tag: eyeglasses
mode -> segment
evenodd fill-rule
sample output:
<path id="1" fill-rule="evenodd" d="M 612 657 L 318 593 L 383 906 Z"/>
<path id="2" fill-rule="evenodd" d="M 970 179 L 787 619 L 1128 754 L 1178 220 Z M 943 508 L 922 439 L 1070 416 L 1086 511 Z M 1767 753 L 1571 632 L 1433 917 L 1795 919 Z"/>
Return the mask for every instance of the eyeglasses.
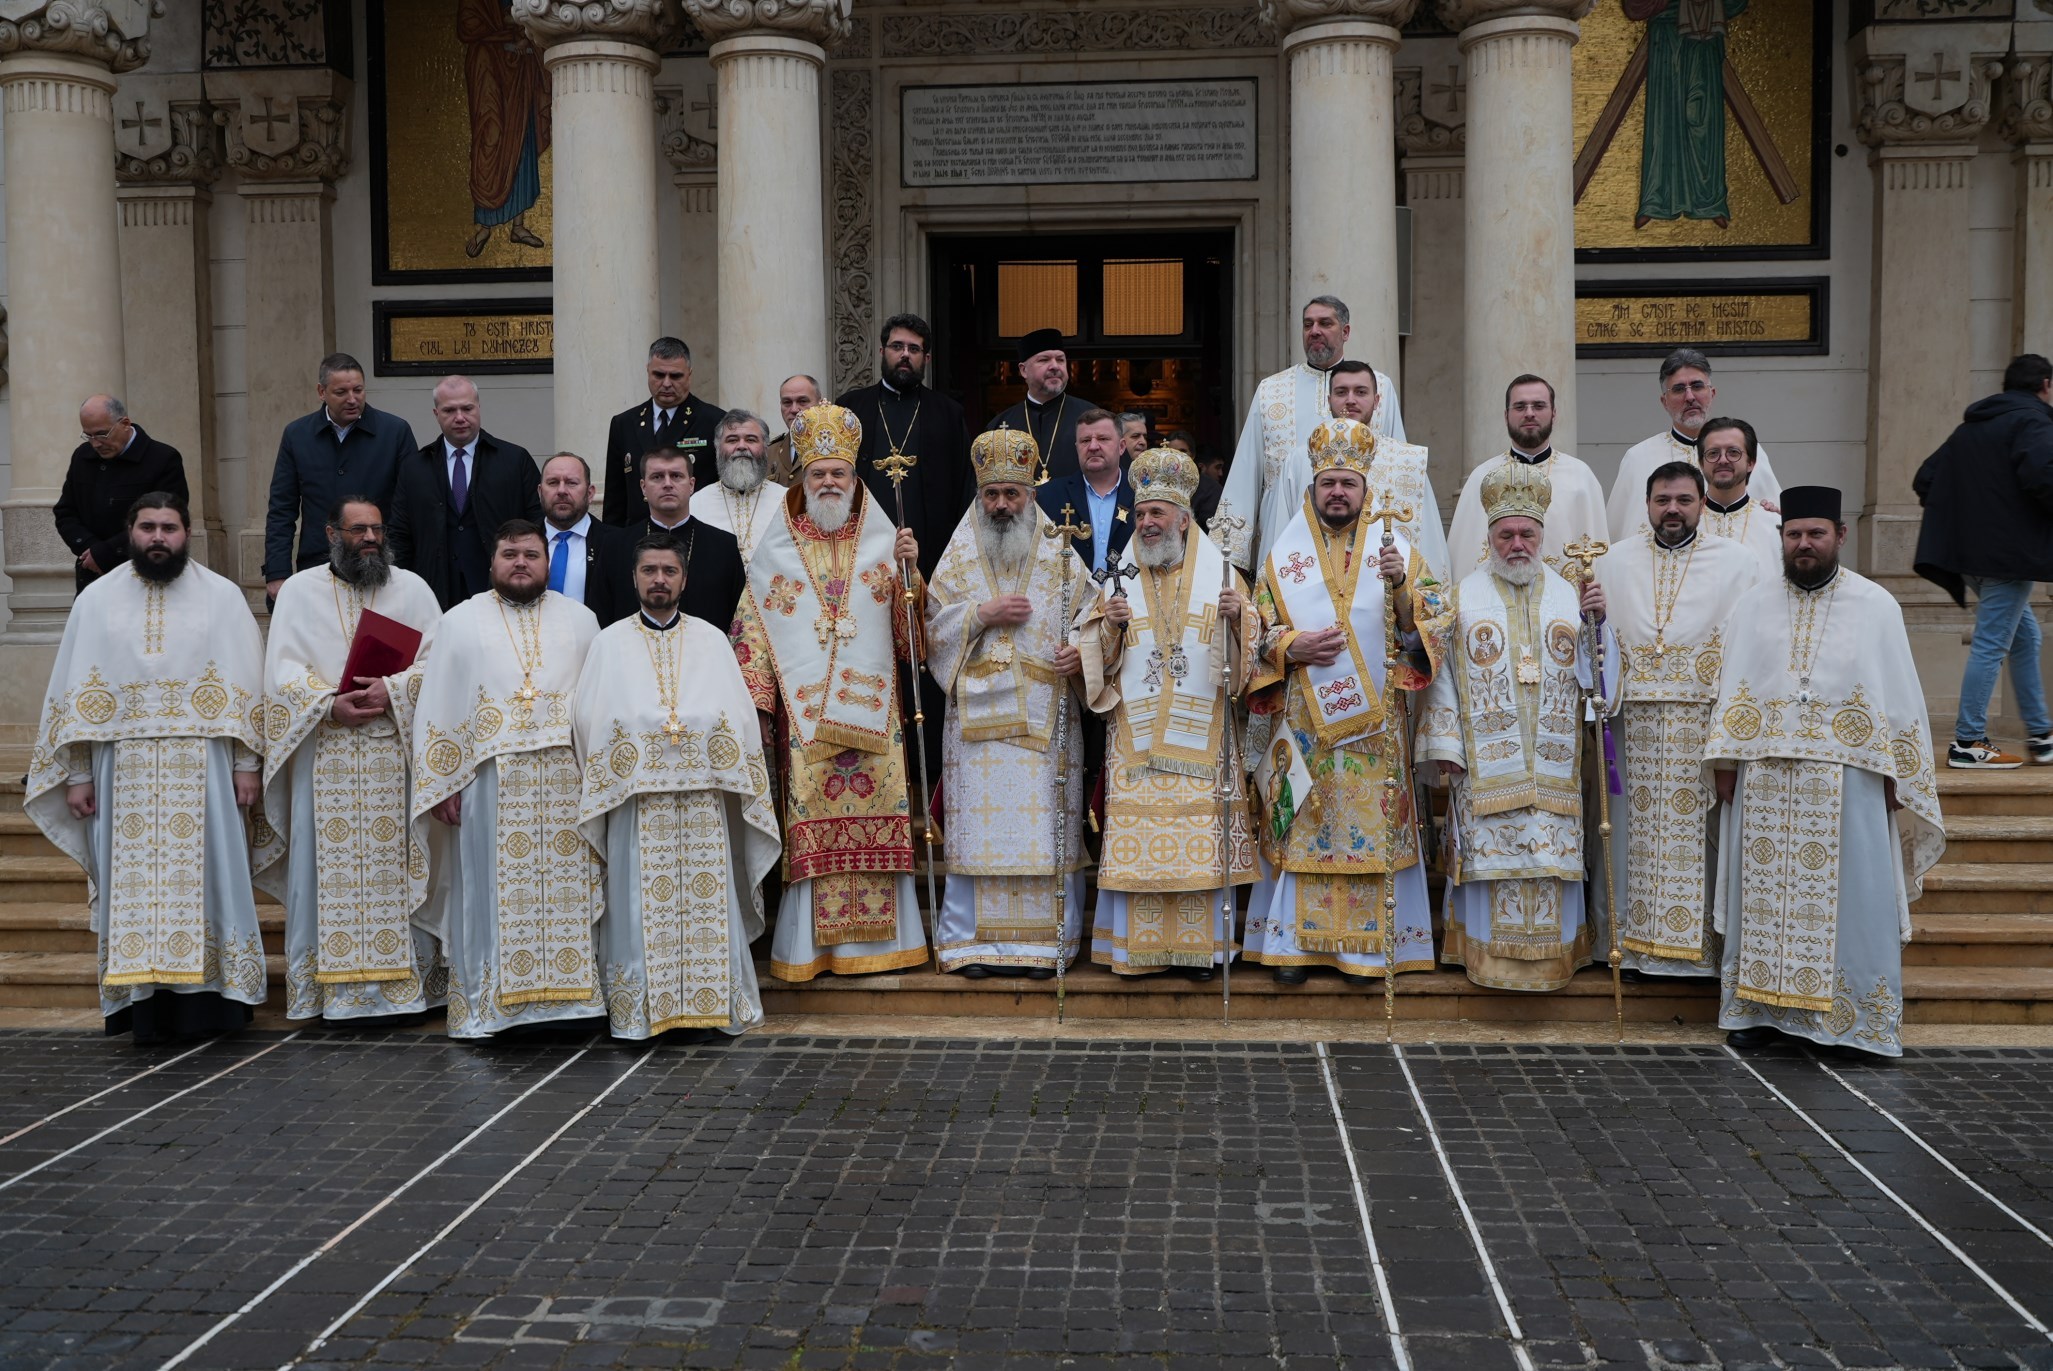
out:
<path id="1" fill-rule="evenodd" d="M 1689 395 L 1702 394 L 1708 392 L 1711 388 L 1708 382 L 1700 380 L 1687 382 L 1677 382 L 1668 387 L 1667 394 L 1679 398 Z"/>
<path id="2" fill-rule="evenodd" d="M 340 526 L 340 531 L 353 537 L 363 537 L 371 535 L 383 536 L 386 530 L 384 525 L 356 524 Z"/>
<path id="3" fill-rule="evenodd" d="M 81 438 L 90 442 L 101 441 L 110 438 L 117 430 L 119 425 L 106 429 L 95 431 L 81 431 Z"/>

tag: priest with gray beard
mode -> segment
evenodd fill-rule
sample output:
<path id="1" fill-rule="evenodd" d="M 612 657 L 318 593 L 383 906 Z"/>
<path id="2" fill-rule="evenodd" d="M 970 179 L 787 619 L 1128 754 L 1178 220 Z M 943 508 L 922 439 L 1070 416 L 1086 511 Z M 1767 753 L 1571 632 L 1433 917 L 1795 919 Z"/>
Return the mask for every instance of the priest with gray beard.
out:
<path id="1" fill-rule="evenodd" d="M 265 654 L 266 767 L 254 880 L 286 907 L 287 1017 L 359 1020 L 421 1014 L 446 1002 L 447 976 L 432 933 L 412 921 L 411 878 L 425 879 L 427 856 L 407 819 L 413 779 L 410 742 L 418 680 L 442 614 L 434 591 L 415 573 L 394 567 L 380 507 L 365 495 L 346 495 L 327 522 L 329 565 L 299 571 L 278 592 Z M 367 611 L 419 631 L 422 641 L 410 668 L 385 678 L 340 679 Z"/>
<path id="2" fill-rule="evenodd" d="M 1071 610 L 1098 594 L 1080 557 L 1040 510 L 1033 494 L 1039 455 L 1030 437 L 1015 429 L 980 434 L 970 452 L 980 490 L 938 563 L 927 601 L 928 670 L 949 698 L 943 736 L 942 788 L 947 806 L 948 877 L 937 933 L 940 968 L 978 978 L 995 974 L 1047 979 L 1071 959 L 1083 932 L 1082 733 L 1079 702 L 1067 701 L 1068 725 L 1056 739 L 1056 710 L 1080 666 L 1079 652 L 1065 641 Z"/>
<path id="3" fill-rule="evenodd" d="M 239 1030 L 266 996 L 266 966 L 249 875 L 248 840 L 239 810 L 259 802 L 263 643 L 241 588 L 188 558 L 189 517 L 183 497 L 157 491 L 139 498 L 128 511 L 129 562 L 80 591 L 59 644 L 27 780 L 24 809 L 44 835 L 88 874 L 91 926 L 98 944 L 99 1003 L 110 1035 L 132 1031 L 137 1045 Z"/>
<path id="4" fill-rule="evenodd" d="M 720 479 L 711 489 L 695 497 L 693 511 L 705 524 L 731 532 L 738 543 L 742 563 L 746 565 L 759 538 L 775 517 L 788 488 L 768 478 L 769 461 L 766 423 L 758 416 L 743 409 L 731 409 L 715 427 L 715 452 Z"/>

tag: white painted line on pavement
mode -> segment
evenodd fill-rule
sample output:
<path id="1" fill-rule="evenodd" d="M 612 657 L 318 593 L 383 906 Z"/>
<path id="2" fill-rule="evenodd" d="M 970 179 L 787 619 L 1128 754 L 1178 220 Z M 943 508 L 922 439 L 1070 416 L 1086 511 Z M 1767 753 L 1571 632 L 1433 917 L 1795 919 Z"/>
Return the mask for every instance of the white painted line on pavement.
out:
<path id="1" fill-rule="evenodd" d="M 6 1145 L 51 1122 L 189 1057 L 214 1044 L 210 1041 L 202 1043 L 87 1097 L 53 1112 L 38 1120 L 0 1138 L 0 1145 Z"/>
<path id="2" fill-rule="evenodd" d="M 1381 1255 L 1374 1233 L 1365 1190 L 1348 1128 L 1341 1107 L 1339 1095 L 1326 1044 L 1320 1041 L 1314 1043 L 1331 1109 L 1350 1175 L 1354 1199 L 1390 1341 L 1393 1357 L 1398 1371 L 1411 1371 L 1412 1365 L 1398 1319 Z"/>
<path id="3" fill-rule="evenodd" d="M 1446 1152 L 1436 1124 L 1413 1075 L 1401 1044 L 1393 1044 L 1392 1048 L 1416 1108 L 1425 1124 L 1444 1179 L 1451 1190 L 1510 1336 L 1512 1351 L 1522 1371 L 1534 1371 L 1534 1363 L 1526 1347 L 1522 1329 L 1487 1248 L 1485 1240 Z"/>
<path id="4" fill-rule="evenodd" d="M 476 1127 L 471 1132 L 305 1256 L 162 1365 L 161 1371 L 172 1371 L 213 1340 L 397 1200 L 590 1051 L 594 1039 L 587 1039 L 584 1046 Z"/>
<path id="5" fill-rule="evenodd" d="M 1880 1115 L 1963 1183 L 2044 1244 L 2053 1248 L 2053 1237 L 1967 1175 L 1964 1171 L 1886 1108 L 1844 1078 L 1821 1059 L 1813 1056 L 1812 1061 L 1837 1083 Z"/>
<path id="6" fill-rule="evenodd" d="M 115 1124 L 21 1172 L 0 1182 L 0 1191 L 4 1191 L 30 1176 L 74 1154 L 165 1106 L 214 1082 L 291 1042 L 300 1033 L 295 1032 L 246 1057 L 241 1058 L 226 1068 L 135 1113 Z"/>
<path id="7" fill-rule="evenodd" d="M 1728 1045 L 1723 1049 L 1734 1060 L 1909 1217 L 1966 1267 L 2021 1318 L 2029 1327 L 2042 1336 L 2053 1339 L 2053 1331 L 2019 1302 L 2006 1288 L 1855 1156 L 1780 1089 L 1771 1082 L 1738 1052 Z"/>
<path id="8" fill-rule="evenodd" d="M 585 1105 L 569 1118 L 424 1244 L 395 1266 L 322 1331 L 296 1356 L 281 1366 L 280 1371 L 289 1371 L 319 1350 L 327 1341 L 413 1265 L 447 1237 L 590 1113 L 656 1054 L 652 1046 Z"/>

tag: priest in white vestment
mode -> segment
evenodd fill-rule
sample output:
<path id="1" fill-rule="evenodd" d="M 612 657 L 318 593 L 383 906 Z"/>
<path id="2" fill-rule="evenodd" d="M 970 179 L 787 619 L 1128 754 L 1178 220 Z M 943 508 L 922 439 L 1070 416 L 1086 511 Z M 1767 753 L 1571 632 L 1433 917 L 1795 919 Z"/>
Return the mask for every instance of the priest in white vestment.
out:
<path id="1" fill-rule="evenodd" d="M 1274 546 L 1256 593 L 1263 629 L 1251 707 L 1282 716 L 1259 771 L 1264 875 L 1251 900 L 1246 938 L 1247 959 L 1269 966 L 1279 984 L 1302 985 L 1315 965 L 1356 977 L 1433 968 L 1432 920 L 1417 825 L 1409 735 L 1412 696 L 1427 687 L 1444 644 L 1445 590 L 1418 549 L 1393 529 L 1391 543 L 1381 546 L 1380 505 L 1368 504 L 1386 444 L 1359 422 L 1338 418 L 1314 431 L 1311 447 L 1315 476 L 1302 508 Z"/>
<path id="2" fill-rule="evenodd" d="M 1670 353 L 1660 368 L 1658 398 L 1669 420 L 1665 430 L 1635 444 L 1623 456 L 1608 500 L 1607 523 L 1613 539 L 1621 539 L 1645 527 L 1645 481 L 1654 469 L 1671 461 L 1684 461 L 1700 466 L 1700 443 L 1706 422 L 1718 412 L 1713 406 L 1717 394 L 1708 359 L 1697 349 L 1683 348 Z M 1755 447 L 1756 464 L 1750 484 L 1753 499 L 1776 505 L 1781 487 L 1764 449 Z"/>
<path id="3" fill-rule="evenodd" d="M 718 481 L 692 498 L 691 513 L 712 527 L 724 529 L 735 535 L 744 567 L 749 562 L 756 542 L 777 517 L 788 487 L 768 479 L 769 462 L 765 421 L 747 410 L 729 410 L 715 427 Z"/>
<path id="4" fill-rule="evenodd" d="M 1198 475 L 1188 455 L 1159 447 L 1133 462 L 1137 602 L 1108 588 L 1080 614 L 1076 631 L 1088 707 L 1110 718 L 1104 771 L 1105 807 L 1092 958 L 1120 974 L 1147 974 L 1175 965 L 1196 980 L 1209 980 L 1234 951 L 1229 887 L 1250 884 L 1256 875 L 1252 831 L 1238 774 L 1222 779 L 1224 731 L 1233 725 L 1233 703 L 1253 674 L 1258 621 L 1242 581 L 1191 516 Z"/>
<path id="5" fill-rule="evenodd" d="M 490 553 L 492 587 L 451 608 L 438 627 L 435 651 L 422 673 L 413 729 L 413 825 L 431 856 L 428 880 L 414 883 L 423 922 L 438 932 L 449 969 L 448 1032 L 454 1038 L 483 1038 L 513 1027 L 604 1016 L 596 959 L 596 925 L 603 908 L 602 858 L 581 830 L 582 770 L 572 744 L 572 706 L 583 663 L 599 625 L 587 607 L 546 588 L 548 559 L 540 526 L 512 520 L 498 530 Z"/>
<path id="6" fill-rule="evenodd" d="M 1073 958 L 1081 940 L 1084 913 L 1083 782 L 1083 709 L 1070 684 L 1079 669 L 1079 654 L 1065 639 L 1074 611 L 1099 593 L 1081 559 L 1035 502 L 1034 490 L 1039 458 L 1031 437 L 1013 429 L 979 434 L 970 452 L 979 492 L 938 562 L 927 600 L 928 669 L 947 695 L 942 768 L 948 872 L 937 937 L 941 970 L 1047 979 Z M 1065 520 L 1081 533 L 1089 530 L 1088 514 L 1070 509 Z M 1060 741 L 1055 737 L 1058 703 L 1065 716 Z M 1058 934 L 1057 881 L 1063 883 Z"/>
<path id="7" fill-rule="evenodd" d="M 443 613 L 433 590 L 415 573 L 393 567 L 380 506 L 367 499 L 344 497 L 328 524 L 329 563 L 290 576 L 276 597 L 265 655 L 266 751 L 263 816 L 281 842 L 262 852 L 255 882 L 285 905 L 287 1017 L 341 1020 L 422 1013 L 446 1001 L 447 975 L 434 934 L 415 921 L 414 880 L 426 878 L 427 856 L 410 823 L 413 690 Z M 422 634 L 414 666 L 393 676 L 343 682 L 342 675 L 366 610 Z"/>
<path id="8" fill-rule="evenodd" d="M 601 631 L 585 658 L 574 705 L 573 734 L 583 777 L 581 816 L 586 840 L 605 857 L 606 912 L 599 925 L 599 977 L 614 1037 L 639 1040 L 674 1030 L 690 1035 L 738 1034 L 762 1023 L 763 1012 L 750 945 L 764 930 L 760 883 L 776 863 L 781 846 L 755 709 L 725 634 L 678 609 L 685 573 L 682 548 L 664 534 L 640 542 L 633 567 L 640 612 Z"/>
<path id="9" fill-rule="evenodd" d="M 1587 464 L 1570 454 L 1557 451 L 1550 445 L 1556 416 L 1553 386 L 1543 378 L 1524 374 L 1511 382 L 1506 391 L 1506 424 L 1510 442 L 1506 452 L 1482 462 L 1466 478 L 1449 531 L 1450 561 L 1447 576 L 1456 583 L 1490 560 L 1490 525 L 1484 495 L 1484 482 L 1513 465 L 1529 466 L 1543 476 L 1552 493 L 1539 554 L 1546 567 L 1563 575 L 1568 564 L 1561 552 L 1567 545 L 1587 538 L 1605 541 L 1607 528 L 1602 485 Z"/>
<path id="10" fill-rule="evenodd" d="M 1301 323 L 1305 361 L 1268 377 L 1258 384 L 1210 527 L 1214 540 L 1237 567 L 1251 573 L 1258 571 L 1274 543 L 1297 512 L 1312 475 L 1307 453 L 1311 432 L 1333 415 L 1329 391 L 1329 371 L 1342 359 L 1351 330 L 1349 307 L 1331 296 L 1321 296 L 1306 304 Z M 1397 390 L 1388 375 L 1374 372 L 1378 401 L 1369 425 L 1378 433 L 1403 444 L 1405 435 Z"/>
<path id="11" fill-rule="evenodd" d="M 1909 907 L 1946 846 L 1924 700 L 1898 602 L 1886 589 L 1838 564 L 1846 533 L 1838 490 L 1808 485 L 1783 491 L 1784 576 L 1757 584 L 1735 604 L 1704 756 L 1726 810 L 1721 827 L 1715 920 L 1724 939 L 1719 1022 L 1734 1047 L 1760 1046 L 1780 1034 L 1882 1056 L 1901 1056 L 1902 946 L 1912 935 Z"/>
<path id="12" fill-rule="evenodd" d="M 1759 445 L 1754 429 L 1745 419 L 1717 418 L 1707 422 L 1700 434 L 1701 468 L 1705 482 L 1703 527 L 1706 531 L 1741 544 L 1755 554 L 1766 580 L 1782 575 L 1780 517 L 1752 496 L 1751 481 Z"/>
<path id="13" fill-rule="evenodd" d="M 1623 790 L 1611 801 L 1613 879 L 1620 897 L 1622 966 L 1629 980 L 1652 976 L 1715 976 L 1717 946 L 1711 927 L 1711 848 L 1715 802 L 1702 766 L 1703 746 L 1728 632 L 1752 632 L 1753 626 L 1726 622 L 1735 601 L 1761 577 L 1757 560 L 1744 546 L 1705 531 L 1701 524 L 1703 476 L 1693 465 L 1675 463 L 1656 469 L 1647 506 L 1651 530 L 1616 543 L 1595 565 L 1620 655 L 1606 667 L 1618 708 L 1613 730 Z"/>
<path id="14" fill-rule="evenodd" d="M 1474 983 L 1498 989 L 1544 991 L 1562 988 L 1590 956 L 1594 934 L 1586 911 L 1582 749 L 1585 693 L 1595 680 L 1584 618 L 1603 623 L 1605 591 L 1594 579 L 1580 592 L 1540 560 L 1543 521 L 1549 514 L 1547 479 L 1533 466 L 1499 466 L 1481 486 L 1493 549 L 1489 564 L 1465 577 L 1455 590 L 1442 666 L 1429 687 L 1417 745 L 1421 762 L 1436 761 L 1453 786 L 1448 815 L 1450 870 L 1444 910 L 1443 963 L 1462 965 Z"/>
<path id="15" fill-rule="evenodd" d="M 138 1044 L 233 1031 L 246 1025 L 266 995 L 266 965 L 250 878 L 250 839 L 240 810 L 259 803 L 263 650 L 258 628 L 239 587 L 187 558 L 188 516 L 182 498 L 158 492 L 139 498 L 128 514 L 129 561 L 80 591 L 58 647 L 26 783 L 25 810 L 39 830 L 86 872 L 98 958 L 99 1003 L 109 1033 L 132 1032 Z"/>
<path id="16" fill-rule="evenodd" d="M 792 457 L 800 476 L 750 556 L 734 649 L 759 714 L 775 723 L 784 834 L 784 887 L 773 931 L 771 973 L 784 981 L 907 969 L 924 964 L 929 955 L 914 886 L 910 787 L 897 667 L 919 642 L 923 585 L 916 570 L 918 545 L 911 529 L 894 531 L 887 512 L 874 506 L 856 472 L 863 431 L 854 414 L 841 406 L 819 405 L 800 412 L 792 422 Z M 914 599 L 909 624 L 903 577 L 908 575 Z"/>
<path id="17" fill-rule="evenodd" d="M 1393 529 L 1420 552 L 1435 579 L 1447 585 L 1448 542 L 1430 472 L 1428 449 L 1386 434 L 1376 434 L 1365 506 L 1370 509 L 1395 508 L 1409 515 L 1394 522 Z M 1329 374 L 1329 400 L 1332 419 L 1356 421 L 1373 429 L 1372 417 L 1379 406 L 1381 377 L 1365 363 L 1344 360 L 1336 363 Z"/>

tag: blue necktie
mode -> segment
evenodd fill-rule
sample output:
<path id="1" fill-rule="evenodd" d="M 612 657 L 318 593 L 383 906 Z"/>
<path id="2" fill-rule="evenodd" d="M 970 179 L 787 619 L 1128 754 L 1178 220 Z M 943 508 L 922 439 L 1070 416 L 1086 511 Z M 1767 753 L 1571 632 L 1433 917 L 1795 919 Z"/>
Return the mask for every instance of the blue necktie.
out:
<path id="1" fill-rule="evenodd" d="M 566 530 L 557 532 L 555 546 L 552 552 L 548 584 L 548 589 L 560 593 L 564 592 L 566 582 L 568 562 L 568 539 L 571 533 Z"/>

